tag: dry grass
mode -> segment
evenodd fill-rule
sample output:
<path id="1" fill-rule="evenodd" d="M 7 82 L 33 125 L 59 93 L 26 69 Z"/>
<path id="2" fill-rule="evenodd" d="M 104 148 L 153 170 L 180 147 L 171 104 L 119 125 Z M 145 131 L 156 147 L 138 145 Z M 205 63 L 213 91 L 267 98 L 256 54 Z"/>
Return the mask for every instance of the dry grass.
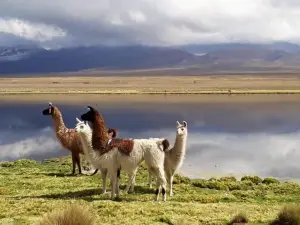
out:
<path id="1" fill-rule="evenodd" d="M 247 224 L 249 221 L 245 214 L 241 213 L 240 213 L 235 216 L 233 218 L 227 225 L 236 225 Z"/>
<path id="2" fill-rule="evenodd" d="M 86 206 L 82 206 L 75 204 L 71 204 L 64 209 L 62 210 L 57 210 L 57 209 L 50 213 L 48 213 L 42 217 L 41 221 L 38 222 L 38 225 L 94 225 L 94 219 L 91 213 L 90 212 L 90 207 Z"/>
<path id="3" fill-rule="evenodd" d="M 299 225 L 300 223 L 300 206 L 299 204 L 297 205 L 288 205 L 283 208 L 279 213 L 277 218 L 272 222 L 271 221 L 270 225 Z"/>
<path id="4" fill-rule="evenodd" d="M 292 75 L 281 74 L 283 75 L 265 76 L 253 75 L 233 75 L 177 76 L 141 77 L 46 77 L 24 78 L 0 78 L 0 93 L 12 93 L 16 94 L 25 93 L 64 93 L 62 94 L 73 93 L 116 94 L 148 94 L 175 93 L 212 94 L 228 94 L 230 89 L 231 94 L 242 94 L 240 93 L 252 94 L 265 93 L 263 94 L 286 93 L 300 93 L 300 76 L 296 74 Z"/>

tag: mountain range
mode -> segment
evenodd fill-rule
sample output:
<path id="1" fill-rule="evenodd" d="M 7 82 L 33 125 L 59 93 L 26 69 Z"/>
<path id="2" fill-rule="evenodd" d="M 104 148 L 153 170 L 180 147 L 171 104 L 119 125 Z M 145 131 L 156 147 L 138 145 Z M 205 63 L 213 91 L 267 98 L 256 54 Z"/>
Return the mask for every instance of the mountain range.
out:
<path id="1" fill-rule="evenodd" d="M 110 47 L 100 46 L 80 47 L 53 49 L 46 49 L 33 45 L 11 46 L 4 46 L 0 47 L 0 76 L 17 76 L 30 74 L 33 76 L 47 75 L 55 73 L 94 74 L 102 74 L 106 75 L 117 74 L 127 75 L 137 71 L 143 71 L 143 73 L 178 74 L 188 74 L 232 72 L 275 72 L 286 71 L 295 72 L 299 70 L 298 62 L 300 61 L 300 46 L 296 44 L 285 42 L 277 42 L 269 44 L 238 43 L 204 44 L 199 44 L 165 47 L 137 46 L 128 46 Z"/>

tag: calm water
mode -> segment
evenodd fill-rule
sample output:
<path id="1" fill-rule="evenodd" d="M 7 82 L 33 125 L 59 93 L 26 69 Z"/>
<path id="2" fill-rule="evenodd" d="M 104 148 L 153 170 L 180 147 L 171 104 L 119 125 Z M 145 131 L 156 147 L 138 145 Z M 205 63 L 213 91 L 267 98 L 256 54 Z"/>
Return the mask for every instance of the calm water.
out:
<path id="1" fill-rule="evenodd" d="M 181 172 L 191 177 L 209 177 L 213 175 L 233 174 L 237 175 L 248 174 L 257 174 L 263 176 L 274 176 L 280 178 L 300 178 L 300 96 L 283 96 L 276 100 L 263 96 L 251 100 L 250 97 L 217 97 L 220 99 L 202 100 L 206 97 L 172 96 L 150 97 L 146 102 L 142 99 L 138 100 L 134 97 L 89 97 L 89 96 L 69 98 L 63 96 L 57 97 L 49 96 L 38 98 L 30 98 L 20 101 L 15 97 L 0 97 L 0 114 L 1 118 L 0 135 L 0 160 L 13 160 L 23 158 L 31 158 L 39 160 L 70 154 L 65 150 L 61 149 L 54 136 L 52 118 L 42 115 L 42 110 L 46 108 L 48 101 L 52 101 L 61 109 L 66 125 L 72 129 L 76 123 L 75 118 L 85 112 L 85 106 L 90 104 L 98 107 L 104 116 L 107 126 L 119 128 L 119 137 L 130 137 L 141 138 L 166 136 L 173 144 L 176 128 L 176 120 L 187 120 L 189 134 L 187 145 L 187 154 Z"/>

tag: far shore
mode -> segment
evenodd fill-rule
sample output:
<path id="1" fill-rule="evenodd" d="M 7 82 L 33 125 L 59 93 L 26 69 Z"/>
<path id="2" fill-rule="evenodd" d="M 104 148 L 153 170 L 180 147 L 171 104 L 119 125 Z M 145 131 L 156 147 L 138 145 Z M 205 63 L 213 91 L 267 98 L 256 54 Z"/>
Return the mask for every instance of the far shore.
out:
<path id="1" fill-rule="evenodd" d="M 296 74 L 280 74 L 264 76 L 265 75 L 251 75 L 210 75 L 188 76 L 154 76 L 118 77 L 88 77 L 84 76 L 80 77 L 57 77 L 42 77 L 0 78 L 0 95 L 11 94 L 23 95 L 34 94 L 94 94 L 101 95 L 105 94 L 138 95 L 153 95 L 162 94 L 166 95 L 177 94 L 214 95 L 259 94 L 266 94 L 270 95 L 279 94 L 300 94 L 300 75 Z"/>

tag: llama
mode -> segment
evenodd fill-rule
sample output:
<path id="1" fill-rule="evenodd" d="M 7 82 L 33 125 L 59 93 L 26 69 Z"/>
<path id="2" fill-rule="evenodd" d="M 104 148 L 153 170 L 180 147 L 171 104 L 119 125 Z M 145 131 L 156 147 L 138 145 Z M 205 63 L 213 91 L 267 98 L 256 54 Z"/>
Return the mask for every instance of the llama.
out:
<path id="1" fill-rule="evenodd" d="M 144 159 L 148 167 L 148 168 L 155 177 L 157 182 L 156 183 L 157 187 L 155 195 L 156 202 L 161 189 L 163 201 L 166 201 L 166 180 L 164 172 L 164 158 L 165 154 L 164 152 L 169 146 L 168 140 L 163 138 L 159 139 L 114 139 L 109 143 L 104 119 L 98 111 L 92 107 L 88 105 L 88 112 L 81 115 L 81 120 L 90 122 L 92 126 L 92 141 L 90 145 L 98 155 L 97 159 L 108 172 L 112 186 L 111 195 L 112 201 L 115 197 L 119 198 L 119 193 L 120 171 L 121 169 L 127 172 L 130 176 L 132 182 L 138 167 Z"/>
<path id="2" fill-rule="evenodd" d="M 67 150 L 71 152 L 72 158 L 72 175 L 76 174 L 75 173 L 76 165 L 77 164 L 79 174 L 82 174 L 80 162 L 80 154 L 83 154 L 83 150 L 80 138 L 74 129 L 68 129 L 65 125 L 63 119 L 62 114 L 59 109 L 50 102 L 49 103 L 49 107 L 46 109 L 42 111 L 43 115 L 51 116 L 53 120 L 54 124 L 55 134 L 61 146 L 62 147 Z"/>
<path id="3" fill-rule="evenodd" d="M 76 119 L 77 123 L 75 127 L 75 131 L 79 134 L 83 147 L 84 154 L 86 155 L 88 160 L 90 164 L 96 168 L 100 168 L 102 176 L 102 182 L 103 186 L 102 193 L 106 193 L 106 186 L 107 170 L 105 164 L 107 162 L 102 162 L 106 160 L 105 156 L 103 159 L 98 153 L 97 155 L 98 152 L 93 149 L 91 144 L 92 142 L 92 130 L 89 125 L 88 123 L 81 121 L 77 118 Z M 110 138 L 110 142 L 111 142 L 113 138 L 117 136 L 116 131 L 115 129 L 109 129 L 108 131 Z M 130 187 L 131 187 L 131 191 L 133 192 L 132 177 L 130 177 L 129 182 L 124 192 L 128 192 Z M 135 176 L 135 174 L 131 174 L 131 176 Z"/>
<path id="4" fill-rule="evenodd" d="M 169 190 L 170 196 L 173 196 L 173 178 L 175 174 L 182 165 L 185 156 L 186 150 L 186 145 L 188 132 L 187 127 L 187 122 L 183 120 L 183 124 L 181 124 L 177 121 L 176 120 L 177 125 L 177 129 L 175 142 L 173 148 L 167 151 L 165 151 L 165 155 L 164 168 L 167 180 L 169 184 Z M 149 171 L 149 177 L 148 183 L 149 181 L 149 187 L 152 188 L 151 182 L 152 183 L 151 171 Z"/>

